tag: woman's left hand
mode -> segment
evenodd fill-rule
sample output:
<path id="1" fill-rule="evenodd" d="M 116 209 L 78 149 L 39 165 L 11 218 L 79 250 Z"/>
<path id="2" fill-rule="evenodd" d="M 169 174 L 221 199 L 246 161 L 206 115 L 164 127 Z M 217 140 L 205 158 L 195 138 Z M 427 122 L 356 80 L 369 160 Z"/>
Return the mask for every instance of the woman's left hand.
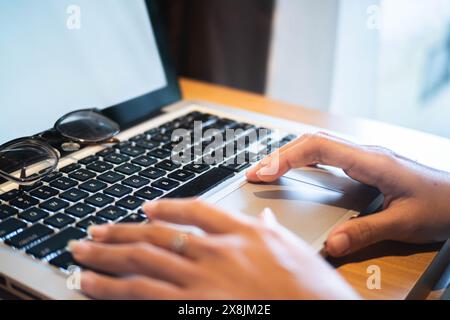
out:
<path id="1" fill-rule="evenodd" d="M 145 225 L 112 225 L 91 227 L 89 231 L 94 241 L 71 242 L 69 247 L 75 259 L 84 265 L 93 269 L 118 276 L 109 276 L 88 271 L 81 274 L 81 288 L 90 297 L 102 299 L 353 299 L 358 297 L 355 293 L 328 264 L 305 243 L 278 224 L 269 209 L 263 212 L 261 220 L 229 214 L 196 200 L 169 200 L 150 203 L 145 206 L 144 210 L 152 222 Z M 205 235 L 187 234 L 172 227 L 168 223 L 196 226 L 205 231 Z"/>

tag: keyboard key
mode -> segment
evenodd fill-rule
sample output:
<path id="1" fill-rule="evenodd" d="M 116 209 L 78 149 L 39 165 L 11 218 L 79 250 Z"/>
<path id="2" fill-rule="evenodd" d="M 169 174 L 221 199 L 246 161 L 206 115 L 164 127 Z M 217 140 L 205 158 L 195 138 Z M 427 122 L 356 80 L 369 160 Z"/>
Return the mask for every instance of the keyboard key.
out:
<path id="1" fill-rule="evenodd" d="M 91 216 L 77 223 L 77 227 L 81 228 L 86 230 L 87 229 L 91 226 L 105 224 L 108 222 L 106 220 L 96 216 Z"/>
<path id="2" fill-rule="evenodd" d="M 235 158 L 231 160 L 229 160 L 220 165 L 221 168 L 227 169 L 238 173 L 247 168 L 251 166 L 251 164 L 247 162 L 243 162 L 243 160 L 241 159 Z"/>
<path id="3" fill-rule="evenodd" d="M 105 157 L 104 156 L 104 161 L 114 164 L 118 165 L 127 162 L 130 158 L 124 155 L 123 155 L 115 153 L 113 154 L 111 154 Z"/>
<path id="4" fill-rule="evenodd" d="M 171 151 L 169 151 L 164 149 L 158 148 L 160 149 L 156 149 L 149 152 L 148 155 L 154 157 L 161 159 L 167 158 L 171 156 Z"/>
<path id="5" fill-rule="evenodd" d="M 24 230 L 18 234 L 4 242 L 8 245 L 16 248 L 21 249 L 41 239 L 54 233 L 52 229 L 45 226 L 41 224 L 36 224 L 27 229 Z"/>
<path id="6" fill-rule="evenodd" d="M 5 204 L 1 205 L 0 206 L 0 219 L 2 220 L 13 216 L 17 214 L 18 214 L 19 211 L 18 210 L 7 205 L 3 205 Z"/>
<path id="7" fill-rule="evenodd" d="M 24 228 L 28 225 L 24 222 L 14 218 L 10 218 L 10 219 L 4 221 L 0 223 L 0 239 L 5 237 L 11 234 L 12 233 Z"/>
<path id="8" fill-rule="evenodd" d="M 42 180 L 43 181 L 49 183 L 54 180 L 63 176 L 64 175 L 60 172 L 57 172 L 55 171 L 45 176 Z"/>
<path id="9" fill-rule="evenodd" d="M 136 146 L 144 149 L 151 150 L 157 148 L 159 145 L 159 143 L 153 141 L 147 140 L 143 140 L 136 142 Z"/>
<path id="10" fill-rule="evenodd" d="M 157 160 L 153 158 L 146 156 L 141 156 L 131 161 L 134 164 L 141 165 L 139 166 L 147 167 L 152 165 L 158 162 L 157 161 Z"/>
<path id="11" fill-rule="evenodd" d="M 152 183 L 152 186 L 160 189 L 167 190 L 167 191 L 175 188 L 179 186 L 180 183 L 171 179 L 163 178 Z"/>
<path id="12" fill-rule="evenodd" d="M 58 268 L 60 268 L 64 270 L 68 270 L 70 267 L 75 266 L 79 267 L 79 265 L 74 259 L 71 253 L 69 252 L 65 252 L 49 261 L 50 264 Z"/>
<path id="13" fill-rule="evenodd" d="M 34 223 L 49 216 L 49 213 L 37 208 L 31 208 L 19 214 L 18 217 L 29 222 Z"/>
<path id="14" fill-rule="evenodd" d="M 89 194 L 88 193 L 75 188 L 73 188 L 65 192 L 60 195 L 61 198 L 71 202 L 77 202 L 89 196 Z"/>
<path id="15" fill-rule="evenodd" d="M 176 163 L 171 160 L 164 160 L 160 162 L 155 166 L 155 167 L 168 171 L 172 171 L 180 167 L 180 164 Z"/>
<path id="16" fill-rule="evenodd" d="M 141 167 L 128 163 L 127 163 L 115 168 L 115 172 L 116 171 L 126 175 L 131 175 L 141 171 Z"/>
<path id="17" fill-rule="evenodd" d="M 107 148 L 95 154 L 98 156 L 105 157 L 113 153 L 115 153 L 115 149 L 113 148 Z"/>
<path id="18" fill-rule="evenodd" d="M 76 220 L 71 217 L 61 213 L 58 213 L 49 218 L 44 221 L 45 224 L 52 226 L 56 228 L 61 229 L 65 227 L 70 224 L 74 223 L 75 221 Z"/>
<path id="19" fill-rule="evenodd" d="M 89 156 L 85 158 L 78 161 L 79 163 L 84 165 L 88 165 L 94 162 L 99 160 L 99 156 L 94 155 L 90 155 L 92 156 Z"/>
<path id="20" fill-rule="evenodd" d="M 97 216 L 104 218 L 108 220 L 114 221 L 127 214 L 127 211 L 119 208 L 115 206 L 110 206 L 106 208 L 97 213 Z"/>
<path id="21" fill-rule="evenodd" d="M 160 143 L 166 143 L 170 141 L 171 139 L 170 135 L 164 134 L 156 134 L 151 136 L 151 140 Z"/>
<path id="22" fill-rule="evenodd" d="M 183 169 L 188 170 L 186 171 L 191 171 L 195 173 L 200 173 L 198 174 L 208 171 L 210 168 L 210 166 L 206 164 L 197 164 L 194 163 L 186 165 Z"/>
<path id="23" fill-rule="evenodd" d="M 17 208 L 25 210 L 29 208 L 38 204 L 39 204 L 39 201 L 36 199 L 32 197 L 26 195 L 22 195 L 10 201 L 10 205 L 17 207 Z"/>
<path id="24" fill-rule="evenodd" d="M 60 178 L 59 178 L 50 183 L 50 187 L 51 186 L 60 190 L 61 190 L 65 191 L 78 185 L 78 182 L 72 179 L 66 178 L 67 177 L 62 177 Z"/>
<path id="25" fill-rule="evenodd" d="M 114 167 L 110 164 L 105 162 L 99 161 L 97 161 L 92 163 L 85 167 L 88 169 L 99 173 L 103 173 L 107 171 L 112 169 Z"/>
<path id="26" fill-rule="evenodd" d="M 140 172 L 139 175 L 151 179 L 157 179 L 165 175 L 166 173 L 166 171 L 159 169 L 151 167 L 152 168 L 149 168 Z"/>
<path id="27" fill-rule="evenodd" d="M 185 182 L 194 178 L 195 176 L 195 174 L 191 172 L 183 170 L 178 170 L 168 175 L 169 178 L 177 180 L 183 182 Z"/>
<path id="28" fill-rule="evenodd" d="M 81 168 L 81 165 L 76 163 L 74 163 L 60 169 L 59 171 L 64 173 L 68 174 L 72 172 Z"/>
<path id="29" fill-rule="evenodd" d="M 17 189 L 13 189 L 9 191 L 0 195 L 0 199 L 6 201 L 10 201 L 22 194 L 22 191 L 21 191 Z"/>
<path id="30" fill-rule="evenodd" d="M 96 207 L 103 207 L 113 202 L 114 200 L 114 198 L 109 197 L 109 196 L 98 193 L 90 197 L 85 200 L 86 203 L 92 205 Z"/>
<path id="31" fill-rule="evenodd" d="M 104 173 L 96 178 L 107 183 L 113 184 L 122 180 L 126 177 L 125 176 L 121 174 L 111 171 L 107 171 L 109 172 Z"/>
<path id="32" fill-rule="evenodd" d="M 43 186 L 43 182 L 41 181 L 39 181 L 31 185 L 26 186 L 22 186 L 21 190 L 26 192 L 30 192 L 39 187 Z"/>
<path id="33" fill-rule="evenodd" d="M 39 259 L 41 259 L 52 253 L 62 249 L 66 247 L 69 241 L 74 240 L 78 240 L 86 237 L 86 233 L 76 228 L 72 227 L 68 227 L 68 228 L 55 235 L 44 241 L 34 246 L 26 251 L 27 253 L 32 255 Z"/>
<path id="34" fill-rule="evenodd" d="M 93 193 L 97 192 L 107 187 L 107 184 L 100 181 L 94 180 L 90 180 L 80 185 L 79 188 L 85 191 L 87 191 Z"/>
<path id="35" fill-rule="evenodd" d="M 214 168 L 209 171 L 192 180 L 188 183 L 182 186 L 168 194 L 163 198 L 187 198 L 192 197 L 199 196 L 207 192 L 226 180 L 234 176 L 234 172 L 221 168 Z"/>
<path id="36" fill-rule="evenodd" d="M 42 186 L 44 187 L 40 187 L 30 193 L 32 196 L 38 198 L 42 200 L 46 200 L 59 194 L 59 191 L 53 188 L 46 186 Z"/>
<path id="37" fill-rule="evenodd" d="M 135 175 L 123 181 L 122 183 L 133 188 L 140 188 L 150 183 L 150 180 L 147 179 L 139 176 Z"/>
<path id="38" fill-rule="evenodd" d="M 83 203 L 79 203 L 65 210 L 66 213 L 76 217 L 78 218 L 82 218 L 94 212 L 95 212 L 95 208 Z"/>
<path id="39" fill-rule="evenodd" d="M 129 146 L 121 149 L 120 150 L 121 153 L 132 157 L 136 157 L 141 155 L 145 153 L 146 151 L 145 149 L 138 147 Z"/>
<path id="40" fill-rule="evenodd" d="M 124 198 L 115 203 L 117 205 L 123 208 L 131 210 L 134 210 L 138 208 L 142 205 L 143 201 L 143 200 L 140 199 L 133 196 L 128 196 Z"/>
<path id="41" fill-rule="evenodd" d="M 146 217 L 142 215 L 135 213 L 133 213 L 118 222 L 119 223 L 140 223 L 146 221 Z"/>
<path id="42" fill-rule="evenodd" d="M 154 200 L 154 199 L 163 195 L 163 192 L 159 190 L 149 187 L 145 187 L 135 193 L 134 195 L 138 197 L 142 198 L 146 200 Z"/>
<path id="43" fill-rule="evenodd" d="M 131 193 L 133 191 L 131 188 L 118 184 L 116 184 L 104 190 L 104 192 L 105 194 L 119 198 Z"/>
<path id="44" fill-rule="evenodd" d="M 70 204 L 67 202 L 58 198 L 53 198 L 49 200 L 40 204 L 40 207 L 51 212 L 56 212 L 63 209 L 68 207 Z"/>
<path id="45" fill-rule="evenodd" d="M 83 182 L 87 181 L 90 179 L 94 178 L 96 175 L 96 174 L 90 171 L 83 169 L 81 169 L 77 171 L 70 174 L 69 177 L 77 180 Z"/>

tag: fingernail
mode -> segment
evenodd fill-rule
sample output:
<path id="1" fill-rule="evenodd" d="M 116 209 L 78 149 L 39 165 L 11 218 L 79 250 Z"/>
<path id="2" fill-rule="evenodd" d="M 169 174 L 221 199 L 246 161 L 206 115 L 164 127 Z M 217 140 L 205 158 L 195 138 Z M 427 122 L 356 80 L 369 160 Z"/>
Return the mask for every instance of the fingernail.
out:
<path id="1" fill-rule="evenodd" d="M 107 232 L 107 228 L 103 226 L 90 226 L 87 230 L 88 235 L 92 238 L 95 239 L 99 239 L 104 238 Z"/>
<path id="2" fill-rule="evenodd" d="M 349 250 L 350 246 L 350 241 L 349 236 L 345 233 L 341 233 L 334 236 L 330 239 L 327 242 L 327 251 L 337 255 L 340 255 L 345 253 Z"/>
<path id="3" fill-rule="evenodd" d="M 77 254 L 85 252 L 88 250 L 89 250 L 89 244 L 85 241 L 75 241 L 73 240 L 68 243 L 68 251 L 69 251 L 74 254 Z"/>
<path id="4" fill-rule="evenodd" d="M 258 176 L 269 176 L 274 174 L 273 169 L 271 166 L 267 166 L 262 168 L 256 173 L 257 175 Z"/>

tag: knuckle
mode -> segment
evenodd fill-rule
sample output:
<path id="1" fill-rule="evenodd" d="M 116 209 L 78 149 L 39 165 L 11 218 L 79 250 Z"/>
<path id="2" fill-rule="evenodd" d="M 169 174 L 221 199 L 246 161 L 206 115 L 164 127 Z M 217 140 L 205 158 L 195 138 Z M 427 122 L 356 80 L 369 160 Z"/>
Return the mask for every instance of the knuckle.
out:
<path id="1" fill-rule="evenodd" d="M 374 233 L 373 226 L 369 223 L 365 221 L 356 221 L 355 219 L 355 226 L 356 236 L 360 242 L 372 242 Z"/>

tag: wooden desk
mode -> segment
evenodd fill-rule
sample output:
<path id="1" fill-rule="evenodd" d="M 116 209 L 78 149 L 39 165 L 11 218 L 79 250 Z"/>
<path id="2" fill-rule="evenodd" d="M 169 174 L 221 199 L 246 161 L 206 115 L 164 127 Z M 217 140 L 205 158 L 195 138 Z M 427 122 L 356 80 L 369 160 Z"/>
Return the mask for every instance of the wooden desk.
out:
<path id="1" fill-rule="evenodd" d="M 369 120 L 351 118 L 343 116 L 329 114 L 301 107 L 273 101 L 262 96 L 222 87 L 185 79 L 181 79 L 181 85 L 185 100 L 203 100 L 297 121 L 351 135 L 361 139 L 366 143 L 383 145 L 409 157 L 431 166 L 445 170 L 450 171 L 450 152 L 443 154 L 442 150 L 450 150 L 450 141 L 446 139 L 408 129 L 398 127 Z M 346 279 L 366 299 L 405 299 L 420 278 L 430 265 L 442 245 L 438 244 L 421 246 L 403 244 L 395 242 L 385 242 L 366 249 L 345 259 L 330 259 L 330 261 Z M 368 277 L 367 268 L 370 264 L 381 267 L 382 285 L 381 290 L 368 290 L 366 283 Z"/>

